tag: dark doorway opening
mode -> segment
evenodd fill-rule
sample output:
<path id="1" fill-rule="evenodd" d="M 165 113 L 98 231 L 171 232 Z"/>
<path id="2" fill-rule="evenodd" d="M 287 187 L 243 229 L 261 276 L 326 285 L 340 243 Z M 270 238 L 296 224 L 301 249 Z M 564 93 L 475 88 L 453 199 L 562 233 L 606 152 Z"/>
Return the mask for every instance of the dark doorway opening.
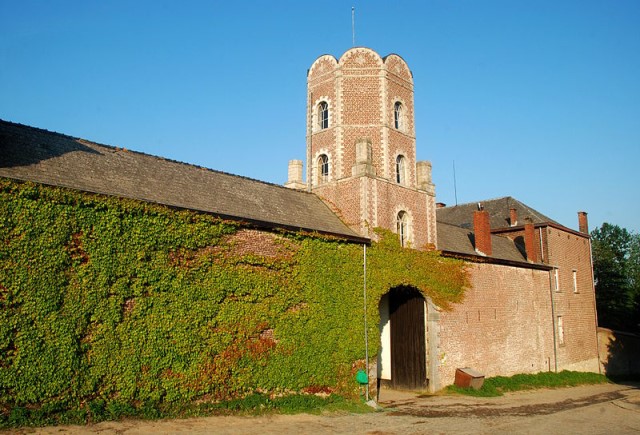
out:
<path id="1" fill-rule="evenodd" d="M 412 287 L 403 286 L 392 289 L 389 293 L 389 306 L 391 354 L 391 386 L 395 388 L 414 389 L 421 389 L 427 386 L 426 371 L 425 309 L 425 299 L 419 291 Z"/>

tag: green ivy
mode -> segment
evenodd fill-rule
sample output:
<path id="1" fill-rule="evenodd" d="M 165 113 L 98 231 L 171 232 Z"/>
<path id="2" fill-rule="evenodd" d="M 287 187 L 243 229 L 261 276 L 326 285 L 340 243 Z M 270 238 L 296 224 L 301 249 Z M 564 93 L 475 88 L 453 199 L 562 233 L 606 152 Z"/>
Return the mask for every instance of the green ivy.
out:
<path id="1" fill-rule="evenodd" d="M 240 250 L 227 240 L 244 226 L 192 211 L 179 211 L 158 205 L 79 192 L 0 178 L 0 425 L 12 425 L 29 409 L 86 421 L 93 415 L 119 415 L 124 408 L 133 414 L 153 404 L 179 408 L 189 403 L 228 401 L 258 393 L 276 395 L 285 393 L 327 391 L 349 396 L 357 393 L 354 374 L 364 362 L 363 246 L 313 234 L 278 233 L 285 253 L 275 258 Z M 395 235 L 381 230 L 380 241 L 368 248 L 367 267 L 369 346 L 371 356 L 378 352 L 378 306 L 381 296 L 397 285 L 412 285 L 444 310 L 461 299 L 468 282 L 463 263 L 431 252 L 402 249 Z"/>

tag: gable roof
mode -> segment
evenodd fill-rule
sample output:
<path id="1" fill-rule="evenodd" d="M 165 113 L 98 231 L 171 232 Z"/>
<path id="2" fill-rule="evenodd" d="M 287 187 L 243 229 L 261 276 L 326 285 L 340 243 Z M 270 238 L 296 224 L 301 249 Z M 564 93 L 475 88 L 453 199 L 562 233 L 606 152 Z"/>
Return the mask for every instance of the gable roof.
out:
<path id="1" fill-rule="evenodd" d="M 474 248 L 475 243 L 473 231 L 457 226 L 441 222 L 437 222 L 437 232 L 438 250 L 442 251 L 445 256 L 461 256 L 467 258 L 473 257 L 473 261 L 477 261 L 501 264 L 506 264 L 538 269 L 548 269 L 548 266 L 538 263 L 528 263 L 526 256 L 511 239 L 503 236 L 491 235 L 492 251 L 492 256 L 484 256 L 477 253 Z"/>
<path id="2" fill-rule="evenodd" d="M 139 200 L 180 208 L 209 213 L 228 219 L 245 221 L 262 227 L 309 231 L 338 236 L 354 241 L 369 242 L 342 222 L 319 197 L 313 194 L 193 165 L 186 164 L 141 153 L 99 144 L 81 139 L 32 127 L 0 120 L 0 176 L 14 179 Z"/>
<path id="3" fill-rule="evenodd" d="M 476 261 L 506 264 L 539 269 L 549 269 L 548 265 L 528 262 L 523 247 L 517 245 L 513 239 L 502 235 L 491 234 L 492 255 L 486 257 L 475 252 L 475 236 L 473 228 L 473 215 L 478 203 L 474 202 L 450 207 L 444 207 L 436 209 L 437 221 L 437 248 L 446 255 L 461 256 Z M 489 214 L 491 230 L 503 228 L 510 229 L 510 208 L 516 208 L 519 224 L 523 223 L 528 216 L 534 224 L 548 224 L 556 226 L 561 225 L 546 216 L 511 197 L 504 197 L 480 202 Z M 514 228 L 522 230 L 522 226 Z"/>
<path id="4" fill-rule="evenodd" d="M 439 208 L 436 211 L 437 217 L 437 221 L 469 229 L 473 229 L 473 212 L 477 210 L 478 203 L 481 203 L 484 208 L 490 215 L 490 226 L 492 230 L 503 228 L 507 228 L 511 226 L 510 217 L 510 209 L 515 208 L 517 213 L 518 221 L 518 225 L 524 224 L 526 218 L 530 218 L 534 224 L 548 223 L 556 225 L 560 224 L 532 208 L 512 197 L 508 196 L 500 198 Z"/>

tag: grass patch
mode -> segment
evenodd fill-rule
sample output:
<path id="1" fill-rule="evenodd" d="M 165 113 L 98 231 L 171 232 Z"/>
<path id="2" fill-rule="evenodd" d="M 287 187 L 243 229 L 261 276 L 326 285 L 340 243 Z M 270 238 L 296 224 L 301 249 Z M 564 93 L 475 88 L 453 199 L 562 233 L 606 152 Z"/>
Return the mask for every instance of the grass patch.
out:
<path id="1" fill-rule="evenodd" d="M 500 396 L 507 392 L 547 388 L 552 388 L 571 387 L 581 385 L 598 384 L 610 382 L 606 376 L 600 374 L 569 371 L 563 371 L 558 373 L 549 372 L 545 372 L 534 374 L 519 374 L 509 377 L 499 376 L 485 379 L 482 388 L 476 390 L 469 388 L 461 388 L 454 385 L 446 387 L 445 392 L 450 393 L 481 397 L 493 397 Z"/>
<path id="2" fill-rule="evenodd" d="M 314 395 L 294 394 L 272 398 L 263 394 L 252 394 L 243 398 L 223 402 L 213 403 L 208 402 L 202 403 L 171 404 L 167 403 L 146 403 L 135 406 L 126 402 L 97 400 L 90 402 L 80 409 L 67 409 L 63 407 L 49 407 L 45 406 L 37 408 L 17 407 L 8 412 L 3 412 L 0 408 L 0 429 L 22 427 L 33 427 L 72 424 L 81 425 L 96 422 L 129 418 L 148 420 L 167 418 L 185 418 L 218 415 L 256 415 L 272 413 L 289 414 L 304 413 L 319 414 L 325 412 L 340 412 L 359 413 L 372 412 L 372 409 L 361 401 L 348 399 L 334 394 L 324 397 Z"/>

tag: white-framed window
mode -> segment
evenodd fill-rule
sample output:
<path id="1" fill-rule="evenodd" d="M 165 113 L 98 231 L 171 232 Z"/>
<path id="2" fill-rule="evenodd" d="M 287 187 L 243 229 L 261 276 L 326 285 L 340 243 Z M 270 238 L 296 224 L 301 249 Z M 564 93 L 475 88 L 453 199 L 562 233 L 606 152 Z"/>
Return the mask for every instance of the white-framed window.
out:
<path id="1" fill-rule="evenodd" d="M 401 246 L 404 247 L 408 246 L 409 236 L 409 221 L 407 213 L 404 211 L 400 211 L 397 215 L 397 231 L 400 241 Z"/>
<path id="2" fill-rule="evenodd" d="M 397 101 L 394 105 L 394 125 L 395 129 L 399 130 L 403 130 L 404 128 L 404 108 L 401 102 Z"/>
<path id="3" fill-rule="evenodd" d="M 558 292 L 560 291 L 559 278 L 559 269 L 557 268 L 555 269 L 554 270 L 553 278 L 554 284 L 554 289 L 557 293 Z"/>
<path id="4" fill-rule="evenodd" d="M 329 127 L 329 104 L 325 101 L 323 101 L 318 104 L 317 108 L 318 120 L 318 127 L 320 130 L 325 129 Z"/>
<path id="5" fill-rule="evenodd" d="M 572 272 L 573 278 L 573 291 L 574 293 L 578 293 L 577 273 L 577 272 L 576 268 L 575 270 L 574 268 Z"/>
<path id="6" fill-rule="evenodd" d="M 405 184 L 406 182 L 406 158 L 402 155 L 398 155 L 396 159 L 396 182 L 399 184 Z"/>
<path id="7" fill-rule="evenodd" d="M 329 157 L 325 154 L 321 154 L 317 160 L 317 164 L 318 184 L 322 184 L 328 182 L 329 176 Z"/>
<path id="8" fill-rule="evenodd" d="M 564 345 L 564 333 L 563 316 L 557 316 L 557 335 L 558 345 Z"/>

